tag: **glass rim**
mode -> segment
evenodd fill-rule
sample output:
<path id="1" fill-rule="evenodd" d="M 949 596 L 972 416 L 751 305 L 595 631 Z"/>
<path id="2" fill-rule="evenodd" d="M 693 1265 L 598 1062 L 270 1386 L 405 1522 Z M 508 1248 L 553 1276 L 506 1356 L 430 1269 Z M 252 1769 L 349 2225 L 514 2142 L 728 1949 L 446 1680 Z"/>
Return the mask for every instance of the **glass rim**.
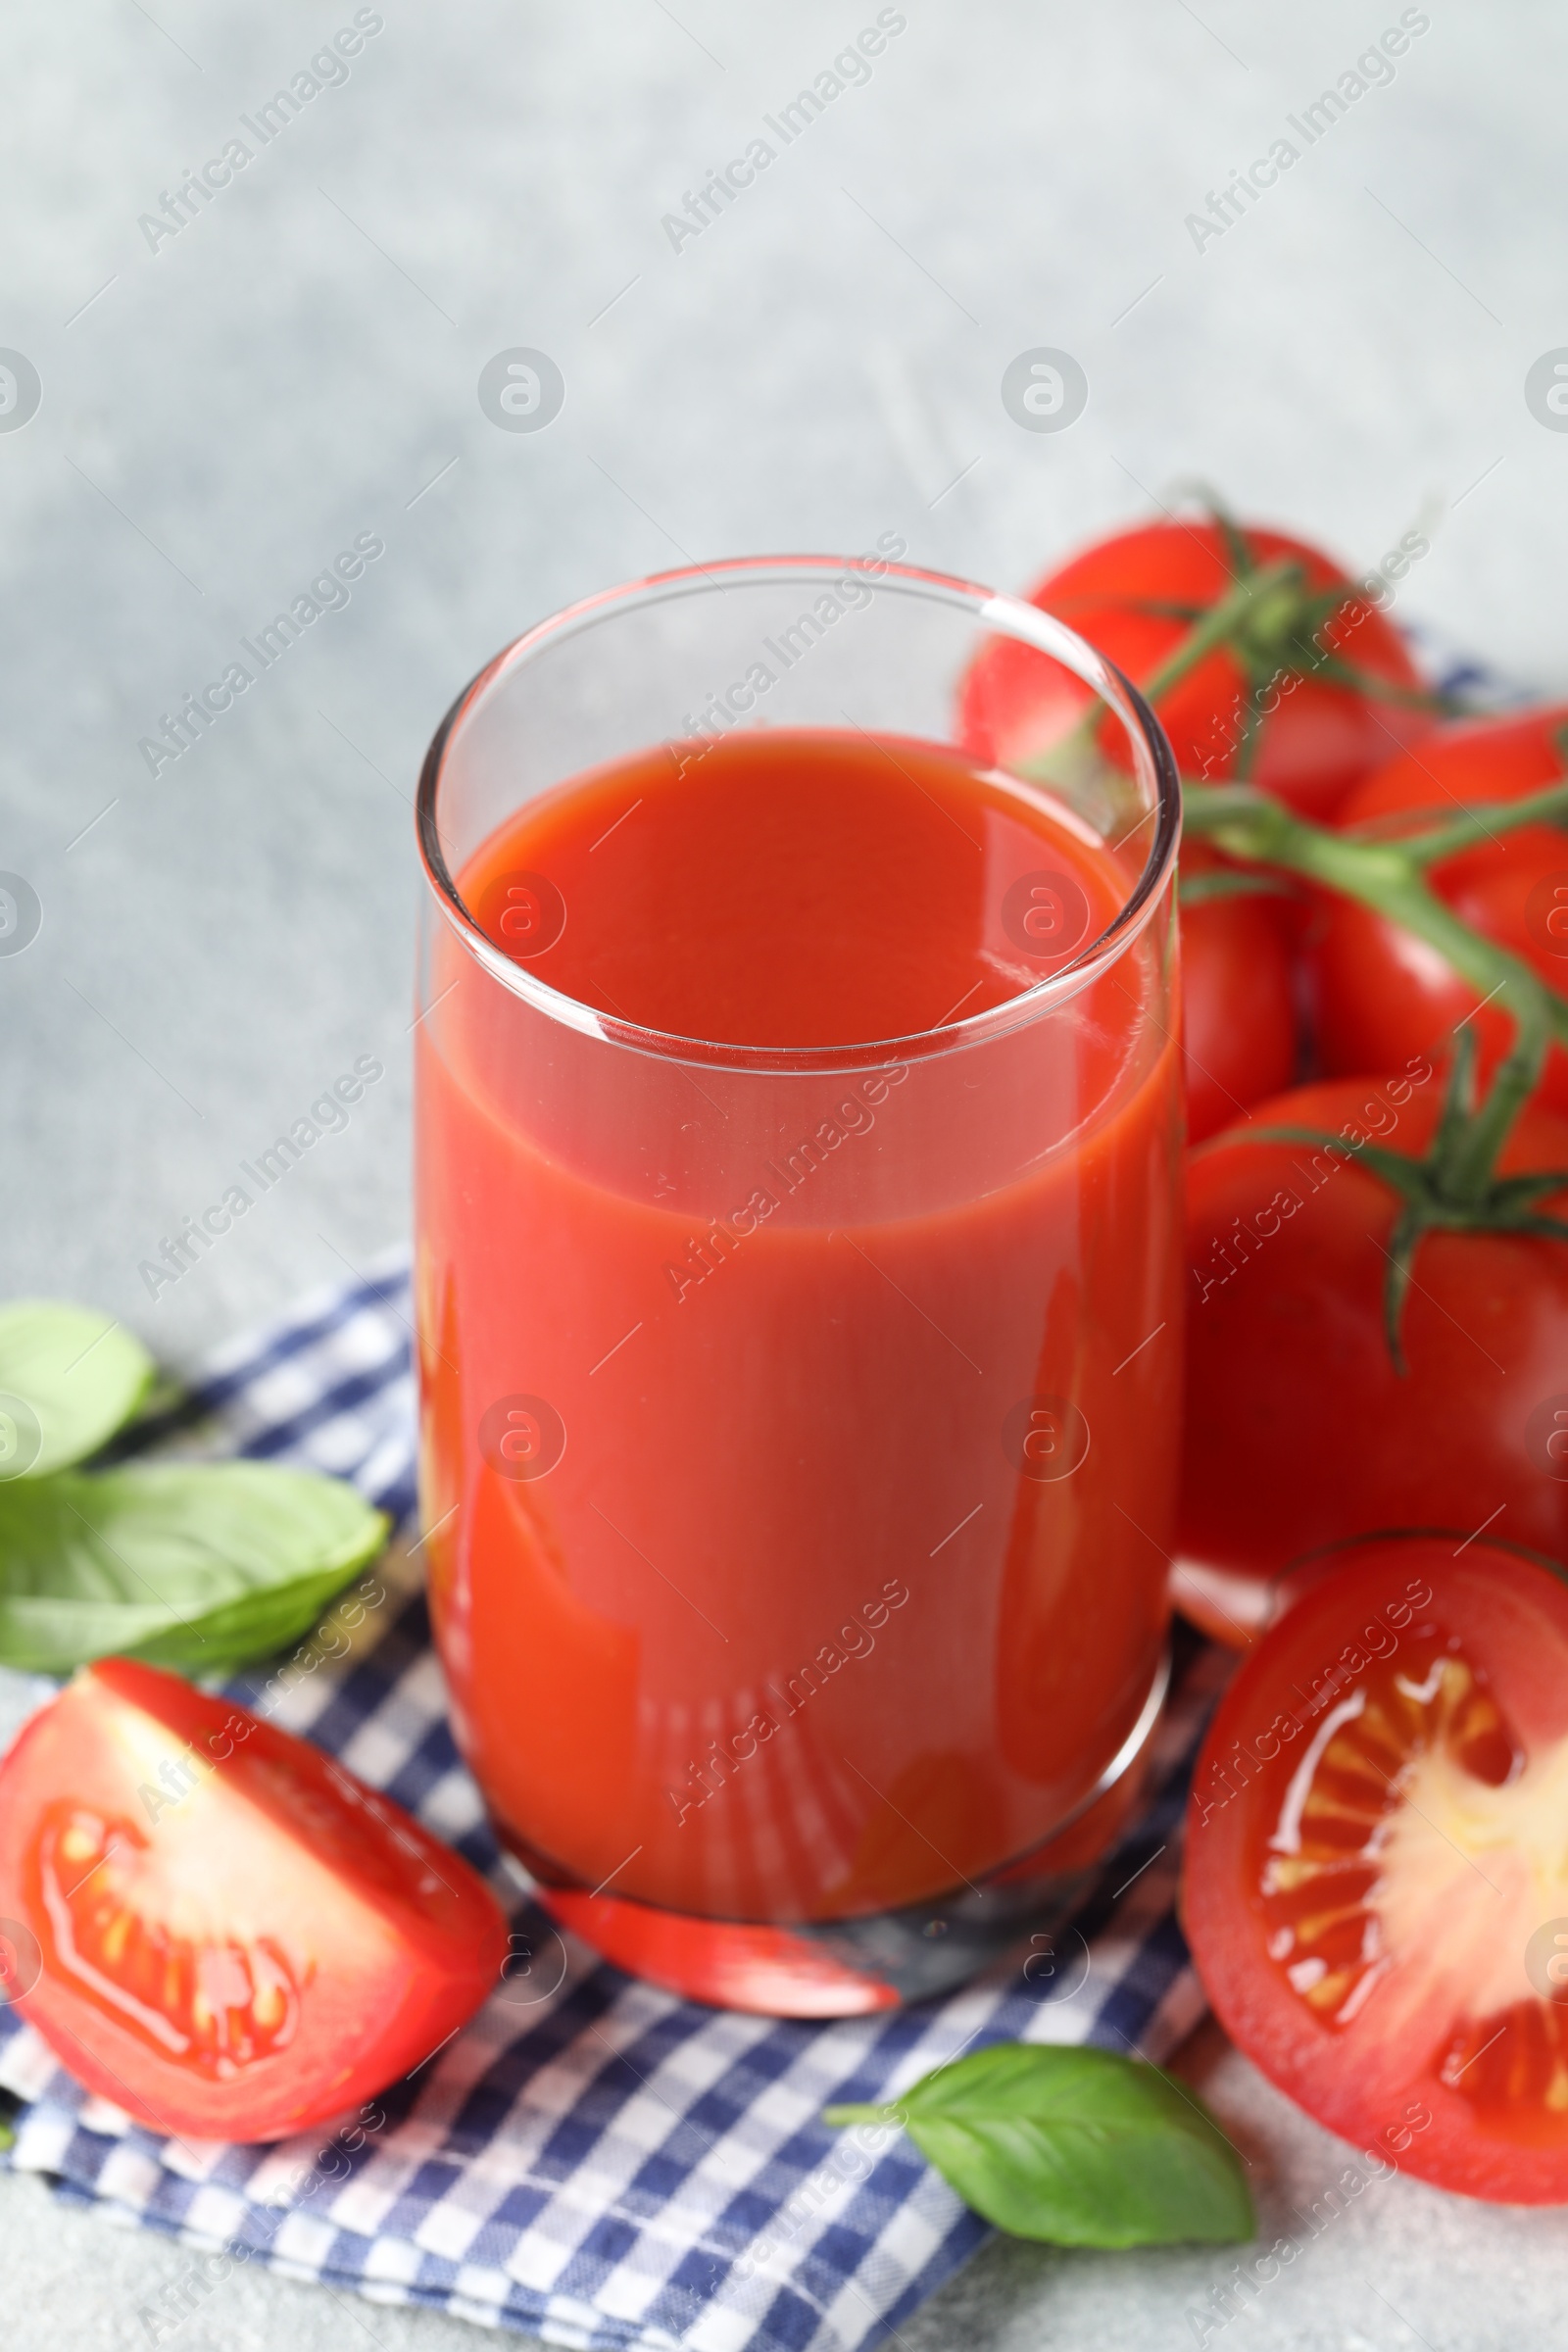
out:
<path id="1" fill-rule="evenodd" d="M 656 573 L 577 599 L 521 633 L 485 663 L 455 699 L 436 729 L 422 763 L 416 802 L 416 830 L 421 863 L 439 910 L 474 960 L 491 978 L 568 1029 L 661 1058 L 724 1069 L 808 1074 L 878 1068 L 966 1049 L 1029 1023 L 1081 992 L 1121 957 L 1146 927 L 1174 867 L 1181 831 L 1181 791 L 1174 756 L 1152 709 L 1122 671 L 1062 622 L 1025 601 L 952 575 L 880 558 L 785 555 L 736 557 Z M 541 979 L 496 948 L 465 902 L 446 858 L 437 809 L 449 747 L 466 719 L 505 676 L 555 643 L 622 613 L 681 596 L 792 576 L 831 581 L 848 573 L 872 576 L 876 590 L 916 596 L 968 612 L 981 624 L 1045 652 L 1094 689 L 1126 728 L 1139 780 L 1152 789 L 1152 807 L 1136 830 L 1153 819 L 1153 839 L 1142 871 L 1114 918 L 1062 968 L 984 1011 L 908 1035 L 833 1047 L 749 1046 L 662 1032 L 602 1012 Z"/>

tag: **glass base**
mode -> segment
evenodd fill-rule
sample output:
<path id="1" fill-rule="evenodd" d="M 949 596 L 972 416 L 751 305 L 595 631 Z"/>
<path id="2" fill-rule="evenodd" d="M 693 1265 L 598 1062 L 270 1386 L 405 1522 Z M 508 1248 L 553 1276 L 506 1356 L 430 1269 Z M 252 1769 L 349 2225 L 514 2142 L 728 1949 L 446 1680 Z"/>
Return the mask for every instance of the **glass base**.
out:
<path id="1" fill-rule="evenodd" d="M 1170 1678 L 1167 1652 L 1131 1733 L 1094 1788 L 1048 1839 L 979 1881 L 918 1904 L 859 1917 L 776 1926 L 716 1920 L 530 1881 L 532 1892 L 554 1920 L 618 1966 L 686 1998 L 719 2007 L 782 2017 L 828 2018 L 873 2012 L 944 1993 L 1061 1924 L 1087 1890 L 1095 1865 L 1125 1828 L 1142 1794 L 1148 1759 Z"/>

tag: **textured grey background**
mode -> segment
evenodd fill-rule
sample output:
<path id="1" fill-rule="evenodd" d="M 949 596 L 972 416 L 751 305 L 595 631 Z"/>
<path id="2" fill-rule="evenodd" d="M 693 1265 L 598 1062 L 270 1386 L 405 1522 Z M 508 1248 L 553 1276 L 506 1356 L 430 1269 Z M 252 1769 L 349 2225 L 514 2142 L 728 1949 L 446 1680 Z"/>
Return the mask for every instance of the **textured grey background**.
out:
<path id="1" fill-rule="evenodd" d="M 687 558 L 773 548 L 859 549 L 895 527 L 920 561 L 1014 586 L 1084 533 L 1152 513 L 1193 474 L 1368 562 L 1419 520 L 1434 544 L 1403 589 L 1400 612 L 1547 685 L 1565 683 L 1560 582 L 1568 446 L 1525 408 L 1526 369 L 1568 338 L 1561 116 L 1568 24 L 1545 5 L 1432 6 L 1391 84 L 1370 90 L 1227 232 L 1198 251 L 1184 221 L 1400 17 L 1396 0 L 1114 0 L 1093 11 L 1040 0 L 912 0 L 884 56 L 714 225 L 674 253 L 660 220 L 876 16 L 871 0 L 761 10 L 719 0 L 383 4 L 384 30 L 196 220 L 150 252 L 137 220 L 353 17 L 352 4 L 11 0 L 0 28 L 4 272 L 0 339 L 37 367 L 43 405 L 24 430 L 0 434 L 0 558 L 8 656 L 0 666 L 0 865 L 27 876 L 45 909 L 40 937 L 0 965 L 6 1167 L 0 1291 L 74 1295 L 122 1313 L 176 1364 L 406 1229 L 413 787 L 423 743 L 458 685 L 505 639 L 570 597 Z M 1368 2193 L 1234 2332 L 1259 2348 L 1568 2344 L 1568 2216 L 1486 2212 L 1398 2180 Z M 1086 2259 L 998 2244 L 903 2333 L 907 2345 L 1190 2342 L 1184 2315 L 1224 2266 L 1199 2254 Z M 0 2316 L 16 2351 L 141 2343 L 136 2309 L 178 2253 L 0 2180 Z M 362 1053 L 381 1055 L 388 1078 L 179 1283 L 149 1299 L 137 1265 Z M 361 531 L 382 535 L 386 556 L 181 760 L 150 777 L 136 744 Z M 469 2342 L 463 2327 L 254 2277 L 235 2280 L 178 2339 L 190 2348 Z M 1343 2158 L 1211 2036 L 1190 2062 L 1256 2165 L 1269 2220 L 1321 2194 Z M 1022 432 L 999 398 L 1005 364 L 1041 344 L 1067 348 L 1088 371 L 1088 413 L 1060 435 Z M 480 368 L 517 344 L 547 350 L 565 377 L 565 408 L 545 432 L 502 433 L 478 408 Z"/>

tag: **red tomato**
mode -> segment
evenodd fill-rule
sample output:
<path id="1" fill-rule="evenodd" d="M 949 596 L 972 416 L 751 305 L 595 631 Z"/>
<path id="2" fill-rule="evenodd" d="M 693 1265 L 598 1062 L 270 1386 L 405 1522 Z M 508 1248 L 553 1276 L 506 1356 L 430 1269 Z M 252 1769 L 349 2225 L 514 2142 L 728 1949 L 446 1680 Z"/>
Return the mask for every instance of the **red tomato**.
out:
<path id="1" fill-rule="evenodd" d="M 1181 934 L 1183 1029 L 1189 1140 L 1198 1143 L 1227 1124 L 1254 1102 L 1288 1086 L 1296 1070 L 1297 1039 L 1293 939 L 1296 908 L 1282 896 L 1255 891 L 1198 897 L 1201 877 L 1226 871 L 1223 861 L 1201 844 L 1188 844 L 1182 854 Z"/>
<path id="2" fill-rule="evenodd" d="M 1193 625 L 1189 614 L 1205 612 L 1235 585 L 1232 555 L 1223 530 L 1211 519 L 1147 524 L 1101 540 L 1035 584 L 1029 601 L 1063 620 L 1142 686 L 1178 647 Z M 1435 724 L 1429 710 L 1373 692 L 1299 674 L 1290 665 L 1289 619 L 1276 601 L 1266 617 L 1260 601 L 1258 622 L 1248 642 L 1261 684 L 1264 713 L 1250 781 L 1278 794 L 1305 816 L 1326 817 L 1361 777 Z M 964 747 L 985 760 L 1013 766 L 1054 743 L 1090 705 L 1091 691 L 1047 657 L 1012 640 L 994 639 L 985 644 L 959 686 L 958 728 Z M 1156 702 L 1183 775 L 1219 782 L 1236 774 L 1252 674 L 1231 645 L 1217 647 Z M 1315 644 L 1379 683 L 1409 693 L 1423 684 L 1400 636 L 1367 597 L 1355 593 L 1315 630 Z M 1249 525 L 1242 534 L 1257 564 L 1285 557 L 1300 563 L 1305 597 L 1352 583 L 1327 556 L 1298 539 Z M 1310 612 L 1302 635 L 1313 640 Z"/>
<path id="3" fill-rule="evenodd" d="M 1309 2114 L 1377 2160 L 1469 2195 L 1507 2203 L 1568 2203 L 1568 1850 L 1563 1830 L 1568 1769 L 1568 1592 L 1561 1575 L 1487 1541 L 1423 1534 L 1356 1545 L 1249 1652 L 1220 1705 L 1198 1761 L 1189 1815 L 1183 1915 L 1198 1968 L 1221 2024 L 1263 2072 Z"/>
<path id="4" fill-rule="evenodd" d="M 1420 1242 L 1401 1322 L 1405 1372 L 1393 1363 L 1383 1321 L 1388 1250 L 1400 1201 L 1366 1166 L 1308 1146 L 1263 1141 L 1261 1130 L 1286 1125 L 1370 1138 L 1410 1158 L 1422 1156 L 1441 1112 L 1442 1082 L 1421 1060 L 1400 1079 L 1329 1081 L 1276 1097 L 1188 1158 L 1187 1232 L 1190 1267 L 1181 1551 L 1201 1565 L 1266 1576 L 1320 1545 L 1370 1532 L 1433 1524 L 1492 1532 L 1557 1557 L 1568 1554 L 1568 1243 L 1512 1233 L 1435 1231 Z M 1502 1174 L 1568 1168 L 1568 1121 L 1530 1104 L 1518 1119 L 1497 1163 Z M 1541 1202 L 1544 1213 L 1563 1215 L 1565 1196 Z"/>
<path id="5" fill-rule="evenodd" d="M 247 2141 L 280 2137 L 334 2116 L 404 2076 L 463 2025 L 494 1987 L 509 1946 L 505 1915 L 477 1874 L 396 1805 L 368 1790 L 321 1751 L 218 1697 L 144 1664 L 117 1658 L 95 1662 L 26 1725 L 0 1768 L 0 1904 L 16 2004 L 78 2080 L 156 2132 Z"/>
<path id="6" fill-rule="evenodd" d="M 1353 901 L 1325 897 L 1309 960 L 1320 1059 L 1329 1071 L 1380 1070 L 1444 1046 L 1455 1023 L 1476 1010 L 1479 996 L 1433 948 Z M 1446 728 L 1364 782 L 1338 812 L 1339 825 L 1402 830 L 1449 822 L 1463 810 L 1521 798 L 1568 774 L 1556 737 L 1568 723 L 1567 705 L 1505 718 L 1469 721 Z M 1543 822 L 1513 830 L 1428 869 L 1433 889 L 1472 927 L 1516 952 L 1558 993 L 1568 993 L 1568 839 L 1558 826 Z M 1512 1041 L 1512 1021 L 1494 1005 L 1475 1013 L 1481 1070 L 1488 1075 Z M 1549 1055 L 1541 1093 L 1553 1107 L 1568 1110 L 1568 1056 L 1559 1046 Z"/>

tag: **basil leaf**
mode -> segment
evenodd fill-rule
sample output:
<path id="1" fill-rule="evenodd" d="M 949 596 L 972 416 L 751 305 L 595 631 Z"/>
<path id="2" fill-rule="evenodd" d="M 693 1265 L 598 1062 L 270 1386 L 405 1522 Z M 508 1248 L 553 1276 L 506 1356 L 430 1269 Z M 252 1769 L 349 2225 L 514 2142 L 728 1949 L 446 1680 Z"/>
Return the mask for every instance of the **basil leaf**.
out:
<path id="1" fill-rule="evenodd" d="M 1100 2048 L 1003 2043 L 982 2049 L 925 2077 L 895 2105 L 830 2107 L 823 2117 L 830 2126 L 897 2122 L 970 2206 L 1007 2233 L 1066 2245 L 1110 2248 L 1187 2241 L 1234 2241 L 1252 2236 L 1256 2222 L 1238 2155 L 1205 2111 L 1161 2070 Z"/>
<path id="2" fill-rule="evenodd" d="M 55 1301 L 18 1301 L 0 1307 L 0 1481 L 45 1476 L 96 1451 L 133 1412 L 151 1385 L 155 1369 L 152 1358 L 133 1336 L 102 1313 Z"/>
<path id="3" fill-rule="evenodd" d="M 0 1486 L 0 1662 L 27 1670 L 62 1674 L 94 1657 L 123 1650 L 191 1675 L 220 1673 L 294 1642 L 310 1630 L 331 1596 L 383 1546 L 390 1523 L 343 1481 L 253 1463 L 132 1467 L 88 1476 L 71 1472 Z"/>

